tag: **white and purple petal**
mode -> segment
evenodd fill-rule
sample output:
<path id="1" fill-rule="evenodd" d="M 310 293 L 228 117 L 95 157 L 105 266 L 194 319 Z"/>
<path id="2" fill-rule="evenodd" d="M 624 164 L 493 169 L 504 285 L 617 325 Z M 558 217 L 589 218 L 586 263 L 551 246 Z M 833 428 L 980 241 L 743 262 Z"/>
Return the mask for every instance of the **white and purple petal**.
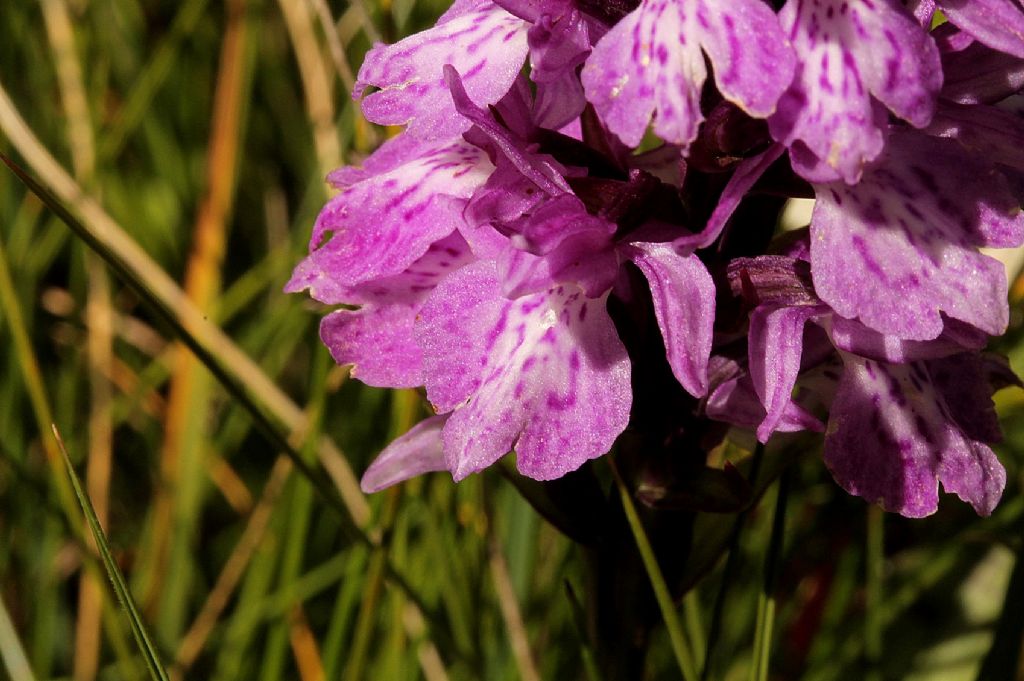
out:
<path id="1" fill-rule="evenodd" d="M 978 246 L 1011 247 L 1024 241 L 1024 213 L 1006 180 L 985 160 L 969 155 L 953 141 L 925 137 L 917 133 L 906 132 L 892 135 L 886 157 L 873 167 L 859 184 L 851 187 L 839 182 L 815 187 L 817 201 L 811 223 L 811 257 L 814 286 L 819 296 L 842 317 L 858 320 L 875 331 L 908 340 L 931 340 L 943 331 L 942 313 L 996 336 L 1004 331 L 1008 322 L 1007 285 L 1002 264 L 978 252 Z"/>
<path id="2" fill-rule="evenodd" d="M 453 411 L 443 433 L 447 466 L 457 481 L 484 468 L 514 448 L 519 469 L 524 475 L 543 480 L 556 478 L 607 452 L 628 422 L 631 399 L 629 359 L 605 308 L 606 298 L 588 299 L 578 287 L 563 285 L 511 301 L 503 297 L 494 263 L 482 262 L 465 268 L 443 280 L 422 310 L 418 333 L 425 355 L 428 397 L 440 412 Z"/>
<path id="3" fill-rule="evenodd" d="M 950 417 L 948 409 L 925 364 L 889 365 L 844 354 L 845 367 L 831 411 L 825 442 L 825 461 L 839 484 L 850 493 L 908 517 L 924 517 L 937 509 L 939 484 L 973 506 L 980 515 L 989 515 L 1000 498 L 1005 482 L 1005 470 L 987 445 L 967 436 Z"/>
<path id="4" fill-rule="evenodd" d="M 949 21 L 991 48 L 1019 57 L 1024 58 L 1024 9 L 1018 0 L 939 0 L 937 3 Z"/>
<path id="5" fill-rule="evenodd" d="M 899 364 L 941 358 L 962 353 L 966 350 L 977 351 L 984 347 L 988 340 L 987 334 L 954 319 L 944 319 L 943 333 L 935 339 L 924 341 L 907 340 L 894 336 L 879 333 L 854 320 L 846 319 L 838 315 L 832 315 L 828 325 L 829 335 L 836 348 L 862 357 L 879 361 Z"/>
<path id="6" fill-rule="evenodd" d="M 758 308 L 751 314 L 749 337 L 749 371 L 754 388 L 765 409 L 765 417 L 757 428 L 757 438 L 765 443 L 778 428 L 790 408 L 792 394 L 800 371 L 803 346 L 804 325 L 810 320 L 827 312 L 824 306 L 806 306 L 774 308 L 763 306 Z"/>
<path id="7" fill-rule="evenodd" d="M 444 471 L 446 467 L 442 442 L 442 431 L 449 415 L 437 415 L 424 420 L 386 447 L 365 472 L 360 482 L 360 486 L 363 492 L 368 494 L 376 492 L 424 473 Z"/>
<path id="8" fill-rule="evenodd" d="M 321 323 L 320 336 L 337 364 L 353 364 L 352 375 L 368 385 L 397 388 L 423 386 L 422 354 L 414 333 L 415 320 L 424 301 L 443 276 L 473 261 L 469 247 L 459 234 L 455 233 L 431 245 L 427 252 L 403 273 L 349 288 L 343 295 L 347 303 L 362 306 L 357 310 L 338 310 L 325 317 Z"/>
<path id="9" fill-rule="evenodd" d="M 772 11 L 760 0 L 694 0 L 642 0 L 641 5 L 616 24 L 595 46 L 581 74 L 585 94 L 609 129 L 630 146 L 638 145 L 653 117 L 654 132 L 668 142 L 686 147 L 695 139 L 701 119 L 700 92 L 707 75 L 704 59 L 705 51 L 714 68 L 716 84 L 724 97 L 755 117 L 766 117 L 775 110 L 776 102 L 792 80 L 795 59 Z"/>
<path id="10" fill-rule="evenodd" d="M 858 181 L 864 165 L 878 156 L 884 147 L 885 112 L 877 102 L 913 125 L 921 128 L 931 120 L 942 79 L 940 57 L 933 40 L 909 13 L 894 0 L 875 0 L 871 3 L 842 0 L 789 0 L 778 16 L 801 61 L 792 86 L 780 100 L 775 114 L 769 120 L 772 136 L 792 149 L 793 168 L 812 181 L 842 179 L 851 184 Z"/>
<path id="11" fill-rule="evenodd" d="M 311 253 L 296 269 L 285 291 L 293 292 L 308 288 L 312 297 L 328 304 L 351 303 L 349 288 L 357 284 L 401 273 L 425 253 L 431 244 L 447 236 L 464 224 L 463 211 L 467 200 L 479 186 L 483 185 L 493 168 L 484 151 L 461 140 L 427 147 L 419 156 L 378 175 L 368 177 L 348 187 L 328 202 L 317 219 L 310 242 Z"/>
<path id="12" fill-rule="evenodd" d="M 362 108 L 367 120 L 384 125 L 408 125 L 408 133 L 422 139 L 449 139 L 465 131 L 471 125 L 456 112 L 441 69 L 448 64 L 463 74 L 466 89 L 473 100 L 484 106 L 498 102 L 509 90 L 519 74 L 527 54 L 526 23 L 488 0 L 466 3 L 456 12 L 450 12 L 435 26 L 392 45 L 378 44 L 368 53 L 359 72 L 353 95 L 359 98 L 370 85 L 379 89 L 363 98 Z"/>
<path id="13" fill-rule="evenodd" d="M 668 361 L 676 378 L 689 393 L 697 397 L 705 396 L 708 390 L 708 363 L 711 349 L 715 308 L 715 289 L 713 281 L 704 264 L 694 255 L 678 255 L 669 243 L 631 243 L 626 251 L 627 256 L 638 266 L 648 280 L 657 320 L 665 344 Z"/>

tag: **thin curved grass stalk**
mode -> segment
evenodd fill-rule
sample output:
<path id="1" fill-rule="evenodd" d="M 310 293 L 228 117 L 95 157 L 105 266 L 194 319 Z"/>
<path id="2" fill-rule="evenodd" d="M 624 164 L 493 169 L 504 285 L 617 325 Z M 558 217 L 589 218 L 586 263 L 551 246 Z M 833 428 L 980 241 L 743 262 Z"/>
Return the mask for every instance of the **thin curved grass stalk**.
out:
<path id="1" fill-rule="evenodd" d="M 112 307 L 106 269 L 98 255 L 85 250 L 87 276 L 89 281 L 85 314 L 87 329 L 87 352 L 90 398 L 86 474 L 86 486 L 101 525 L 107 523 L 113 448 L 113 425 L 111 415 L 112 391 L 109 379 L 113 358 Z M 61 102 L 67 118 L 67 135 L 76 179 L 86 186 L 91 185 L 96 170 L 96 152 L 81 65 L 77 56 L 74 28 L 66 0 L 43 0 L 42 7 L 47 34 L 57 71 Z M 73 678 L 79 681 L 95 679 L 99 668 L 101 641 L 100 628 L 103 603 L 103 588 L 98 576 L 83 570 L 81 574 L 74 639 Z"/>
<path id="2" fill-rule="evenodd" d="M 880 507 L 873 505 L 867 508 L 866 539 L 866 562 L 864 651 L 868 666 L 868 681 L 881 681 L 882 639 L 884 628 L 881 621 L 881 610 L 884 596 L 883 589 L 883 579 L 885 555 L 884 550 L 884 513 Z"/>
<path id="3" fill-rule="evenodd" d="M 106 261 L 109 266 L 152 307 L 159 316 L 197 355 L 232 396 L 236 397 L 276 445 L 284 444 L 285 432 L 305 432 L 308 426 L 301 409 L 218 327 L 210 322 L 188 299 L 180 288 L 103 209 L 100 205 L 75 182 L 32 133 L 0 83 L 0 128 L 36 173 L 46 181 L 45 186 L 4 156 L 0 155 L 22 181 L 81 238 Z M 338 489 L 340 500 L 332 493 L 346 515 L 360 528 L 367 528 L 370 520 L 369 507 L 344 456 L 328 438 L 321 438 L 318 444 L 318 455 L 324 468 Z M 281 447 L 286 453 L 295 454 L 294 448 Z"/>
<path id="4" fill-rule="evenodd" d="M 0 657 L 3 661 L 4 666 L 11 681 L 35 681 L 35 677 L 22 644 L 15 629 L 9 613 L 0 596 Z"/>
<path id="5" fill-rule="evenodd" d="M 698 675 L 692 653 L 687 642 L 666 582 L 659 566 L 655 555 L 637 512 L 630 493 L 613 462 L 609 457 L 609 462 L 622 503 L 626 518 L 640 554 L 668 632 L 673 652 L 680 671 L 685 681 L 697 681 Z"/>
<path id="6" fill-rule="evenodd" d="M 107 263 L 154 311 L 196 355 L 226 390 L 245 410 L 268 439 L 291 459 L 297 471 L 307 478 L 323 501 L 340 516 L 342 529 L 353 540 L 369 547 L 377 546 L 380 541 L 378 533 L 369 534 L 365 529 L 369 521 L 369 510 L 347 461 L 327 438 L 320 438 L 317 451 L 322 468 L 314 469 L 305 462 L 283 431 L 304 433 L 308 425 L 301 411 L 223 332 L 205 319 L 163 271 L 132 241 L 113 222 L 92 199 L 88 198 L 40 146 L 36 151 L 44 154 L 45 161 L 57 173 L 61 183 L 80 204 L 77 208 L 102 221 L 86 227 L 47 189 L 4 155 L 0 157 L 32 192 L 93 249 L 101 255 Z M 442 621 L 392 565 L 385 561 L 386 577 L 399 586 L 433 626 Z M 0 127 L 7 129 L 12 109 L 5 92 L 0 86 Z M 328 481 L 328 476 L 337 486 L 337 491 Z"/>
<path id="7" fill-rule="evenodd" d="M 750 674 L 751 681 L 766 681 L 769 676 L 771 647 L 775 615 L 775 588 L 780 560 L 784 543 L 785 523 L 789 484 L 789 468 L 781 476 L 779 481 L 768 549 L 765 558 L 764 577 L 762 589 L 758 596 L 757 613 L 753 651 L 753 661 Z"/>
<path id="8" fill-rule="evenodd" d="M 57 427 L 53 424 L 52 431 L 76 496 L 84 514 L 97 546 L 102 561 L 117 597 L 129 620 L 132 631 L 144 660 L 150 677 L 156 681 L 170 681 L 155 646 L 147 631 L 122 574 L 115 561 L 94 509 L 73 467 Z"/>

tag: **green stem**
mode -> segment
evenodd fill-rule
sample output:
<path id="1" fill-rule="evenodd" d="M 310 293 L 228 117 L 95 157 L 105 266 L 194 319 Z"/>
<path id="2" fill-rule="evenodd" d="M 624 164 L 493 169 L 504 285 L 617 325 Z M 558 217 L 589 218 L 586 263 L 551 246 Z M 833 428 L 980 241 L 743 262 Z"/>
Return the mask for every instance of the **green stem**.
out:
<path id="1" fill-rule="evenodd" d="M 669 635 L 671 646 L 681 673 L 685 681 L 697 681 L 698 676 L 694 659 L 683 634 L 683 630 L 668 588 L 647 535 L 643 527 L 629 491 L 621 477 L 612 459 L 608 457 L 608 461 L 615 479 L 627 521 L 635 541 L 652 587 Z"/>
<path id="2" fill-rule="evenodd" d="M 884 564 L 884 513 L 880 507 L 873 505 L 868 507 L 866 535 L 866 565 L 864 650 L 868 668 L 867 681 L 880 681 L 881 677 L 880 663 L 881 659 L 883 627 L 881 612 L 883 593 L 882 587 Z"/>
<path id="3" fill-rule="evenodd" d="M 775 612 L 775 584 L 784 541 L 786 505 L 788 499 L 789 469 L 786 469 L 779 481 L 776 502 L 768 550 L 765 562 L 763 587 L 758 599 L 758 605 L 753 658 L 750 677 L 751 681 L 767 681 L 770 664 L 770 655 Z"/>
<path id="4" fill-rule="evenodd" d="M 728 592 L 736 572 L 739 560 L 739 540 L 750 509 L 746 509 L 737 514 L 729 542 L 728 556 L 723 570 L 722 581 L 714 603 L 704 659 L 700 680 L 705 681 L 710 678 L 714 659 L 715 646 L 721 633 L 721 629 Z M 751 487 L 756 489 L 758 476 L 764 456 L 764 445 L 759 442 L 754 451 L 749 478 Z"/>

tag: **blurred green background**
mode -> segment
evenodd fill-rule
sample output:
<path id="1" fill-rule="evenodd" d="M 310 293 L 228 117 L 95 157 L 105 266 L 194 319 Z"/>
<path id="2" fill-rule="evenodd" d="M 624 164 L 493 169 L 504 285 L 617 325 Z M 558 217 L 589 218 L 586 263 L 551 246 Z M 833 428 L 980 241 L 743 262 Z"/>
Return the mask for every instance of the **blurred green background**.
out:
<path id="1" fill-rule="evenodd" d="M 219 363 L 240 393 L 227 391 L 175 338 L 177 332 L 5 168 L 0 174 L 0 597 L 0 679 L 139 679 L 148 673 L 81 520 L 49 424 L 56 424 L 108 535 L 110 545 L 171 679 L 599 679 L 586 640 L 587 555 L 539 517 L 496 469 L 454 485 L 446 475 L 431 475 L 365 499 L 353 482 L 383 445 L 428 412 L 418 392 L 373 390 L 350 380 L 319 345 L 316 328 L 325 308 L 280 291 L 305 248 L 314 218 L 328 195 L 323 176 L 337 165 L 357 163 L 391 132 L 363 123 L 349 94 L 362 55 L 375 40 L 392 41 L 429 25 L 445 8 L 443 1 L 210 0 L 1 0 L 0 19 L 0 151 L 28 169 L 128 268 L 128 278 L 156 292 Z M 993 518 L 981 519 L 950 497 L 934 517 L 916 522 L 881 516 L 839 490 L 823 468 L 815 439 L 788 439 L 765 456 L 797 448 L 776 592 L 777 617 L 770 645 L 773 679 L 1022 679 L 1018 658 L 1024 621 L 1024 580 L 1016 558 L 1023 549 L 1024 390 L 999 395 L 1008 442 L 999 450 L 1009 472 L 1008 492 Z M 738 540 L 709 678 L 747 679 L 775 493 L 773 487 L 748 517 Z M 701 662 L 725 569 L 722 560 L 679 611 L 690 643 Z M 679 679 L 666 633 L 657 630 L 650 645 L 648 679 Z M 733 531 L 734 516 L 705 517 L 711 557 L 720 556 Z M 1016 288 L 1012 331 L 997 346 L 1023 366 L 1020 287 Z M 280 436 L 317 472 L 320 491 L 284 456 Z M 271 437 L 244 406 L 247 399 L 264 418 Z"/>

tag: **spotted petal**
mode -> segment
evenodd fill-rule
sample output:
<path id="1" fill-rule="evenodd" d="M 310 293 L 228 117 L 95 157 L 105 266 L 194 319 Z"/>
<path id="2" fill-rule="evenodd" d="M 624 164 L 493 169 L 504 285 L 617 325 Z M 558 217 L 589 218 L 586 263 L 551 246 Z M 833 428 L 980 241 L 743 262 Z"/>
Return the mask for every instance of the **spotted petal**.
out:
<path id="1" fill-rule="evenodd" d="M 940 57 L 934 42 L 912 16 L 894 0 L 877 0 L 871 3 L 842 0 L 789 0 L 778 16 L 801 61 L 791 89 L 780 99 L 777 112 L 768 120 L 773 137 L 793 148 L 791 156 L 796 170 L 815 182 L 841 178 L 850 184 L 858 181 L 864 164 L 879 156 L 884 146 L 885 115 L 875 100 L 918 128 L 930 122 L 942 80 Z"/>
<path id="2" fill-rule="evenodd" d="M 423 302 L 440 280 L 450 272 L 472 261 L 469 247 L 459 234 L 455 233 L 432 245 L 422 257 L 403 273 L 353 287 L 346 293 L 346 302 L 363 306 L 357 310 L 339 310 L 325 317 L 320 328 L 321 338 L 338 364 L 353 364 L 352 375 L 368 385 L 383 387 L 415 387 L 423 384 L 421 350 L 414 335 L 414 324 Z"/>
<path id="3" fill-rule="evenodd" d="M 446 16 L 433 28 L 413 35 L 393 45 L 378 44 L 368 53 L 360 70 L 353 94 L 359 97 L 369 85 L 381 89 L 365 97 L 362 106 L 365 117 L 376 123 L 388 125 L 408 125 L 408 133 L 420 138 L 449 139 L 469 129 L 470 123 L 456 113 L 441 71 L 445 65 L 452 65 L 464 76 L 466 89 L 473 100 L 484 106 L 495 103 L 508 92 L 522 67 L 527 53 L 526 23 L 487 0 L 467 4 L 462 11 Z"/>
<path id="4" fill-rule="evenodd" d="M 349 287 L 364 282 L 401 273 L 426 252 L 430 245 L 451 233 L 463 224 L 463 212 L 466 201 L 476 188 L 485 182 L 493 167 L 482 150 L 459 140 L 429 147 L 418 156 L 384 173 L 369 177 L 346 188 L 326 205 L 318 217 L 310 243 L 311 253 L 296 269 L 285 290 L 296 291 L 309 287 L 312 297 L 329 304 L 354 302 L 348 297 Z"/>
<path id="5" fill-rule="evenodd" d="M 794 57 L 773 13 L 761 0 L 643 0 L 639 7 L 622 19 L 597 43 L 581 74 L 586 95 L 610 130 L 630 146 L 638 146 L 653 116 L 655 133 L 668 142 L 685 146 L 694 140 L 701 120 L 700 93 L 707 74 L 704 59 L 705 51 L 714 67 L 716 83 L 723 96 L 756 117 L 766 117 L 774 111 L 778 98 L 790 83 L 795 66 Z"/>
<path id="6" fill-rule="evenodd" d="M 1024 58 L 1024 9 L 1017 0 L 941 0 L 938 4 L 949 21 L 973 36 L 986 45 L 1000 51 L 1019 57 Z"/>
<path id="7" fill-rule="evenodd" d="M 933 381 L 926 363 L 903 365 L 884 364 L 847 355 L 844 359 L 845 368 L 831 411 L 825 443 L 825 460 L 838 483 L 849 492 L 908 517 L 924 517 L 937 509 L 939 484 L 973 506 L 980 515 L 988 515 L 997 503 L 1005 484 L 1005 471 L 988 446 L 967 436 L 948 415 L 948 409 Z"/>
<path id="8" fill-rule="evenodd" d="M 711 276 L 697 255 L 678 255 L 669 244 L 653 243 L 633 243 L 630 249 L 630 257 L 648 279 L 654 305 L 655 314 L 665 343 L 668 360 L 674 374 L 684 388 L 698 398 L 708 392 L 708 362 L 711 348 L 715 306 L 715 288 Z"/>
<path id="9" fill-rule="evenodd" d="M 811 260 L 814 285 L 819 296 L 841 316 L 858 320 L 876 331 L 909 340 L 930 340 L 943 331 L 942 312 L 995 336 L 1004 332 L 1008 321 L 1007 284 L 1002 264 L 978 252 L 977 246 L 1010 247 L 1024 240 L 1024 216 L 1005 179 L 983 160 L 967 154 L 956 143 L 909 132 L 892 136 L 886 158 L 853 187 L 840 182 L 816 186 L 817 202 L 811 222 Z"/>
<path id="10" fill-rule="evenodd" d="M 483 469 L 514 447 L 520 472 L 536 479 L 554 479 L 607 452 L 628 421 L 631 398 L 629 360 L 606 310 L 606 298 L 589 299 L 575 286 L 560 286 L 511 301 L 502 297 L 494 263 L 481 261 L 447 277 L 423 307 L 418 333 L 424 350 L 428 397 L 440 412 L 454 410 L 444 431 L 445 458 L 456 480 Z"/>

